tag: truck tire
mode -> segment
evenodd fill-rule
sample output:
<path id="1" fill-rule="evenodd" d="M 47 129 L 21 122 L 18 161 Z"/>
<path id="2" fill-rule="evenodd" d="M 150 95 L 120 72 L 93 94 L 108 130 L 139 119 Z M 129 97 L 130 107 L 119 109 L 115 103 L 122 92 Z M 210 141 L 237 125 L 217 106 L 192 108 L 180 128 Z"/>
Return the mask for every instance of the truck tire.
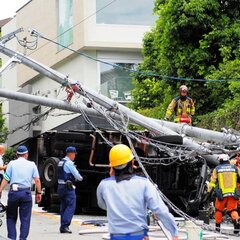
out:
<path id="1" fill-rule="evenodd" d="M 59 159 L 55 157 L 50 157 L 44 162 L 43 166 L 43 170 L 42 174 L 43 182 L 46 187 L 53 187 L 57 181 L 57 171 Z"/>

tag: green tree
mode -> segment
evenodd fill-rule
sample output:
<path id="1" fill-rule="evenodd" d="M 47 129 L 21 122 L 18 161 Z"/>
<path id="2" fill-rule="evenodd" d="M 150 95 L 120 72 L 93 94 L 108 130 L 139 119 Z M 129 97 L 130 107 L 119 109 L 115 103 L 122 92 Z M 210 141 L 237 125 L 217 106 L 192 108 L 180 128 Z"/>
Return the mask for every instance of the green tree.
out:
<path id="1" fill-rule="evenodd" d="M 222 63 L 217 71 L 208 76 L 208 78 L 219 78 L 221 77 L 226 79 L 230 79 L 234 80 L 229 84 L 229 89 L 233 97 L 226 99 L 223 105 L 216 110 L 208 114 L 203 115 L 199 117 L 200 121 L 199 126 L 210 128 L 216 130 L 220 130 L 221 127 L 228 127 L 233 128 L 240 131 L 240 80 L 239 82 L 240 76 L 240 59 L 235 59 L 235 60 Z"/>
<path id="2" fill-rule="evenodd" d="M 228 62 L 239 58 L 240 50 L 240 46 L 239 42 L 240 36 L 240 5 L 238 0 L 176 0 L 156 0 L 154 12 L 159 16 L 155 26 L 150 32 L 145 35 L 143 47 L 143 55 L 144 59 L 143 63 L 139 66 L 139 70 L 143 72 L 155 72 L 163 77 L 147 76 L 143 73 L 134 75 L 135 90 L 133 92 L 133 100 L 132 107 L 136 109 L 160 107 L 161 109 L 166 108 L 167 104 L 171 98 L 178 94 L 178 86 L 184 83 L 190 87 L 190 96 L 196 101 L 197 115 L 207 114 L 223 106 L 226 101 L 234 98 L 234 93 L 231 89 L 231 84 L 227 81 L 212 82 L 200 81 L 186 81 L 188 80 L 177 81 L 167 76 L 172 76 L 182 78 L 207 79 L 221 79 L 229 80 L 232 75 L 223 75 L 227 72 L 219 69 L 223 66 L 229 67 Z M 161 118 L 164 111 L 162 110 Z"/>
<path id="3" fill-rule="evenodd" d="M 2 113 L 2 104 L 0 104 L 0 142 L 3 143 L 6 141 L 7 137 L 7 129 L 5 125 L 5 118 L 3 117 L 1 113 Z"/>
<path id="4" fill-rule="evenodd" d="M 10 162 L 11 160 L 16 159 L 16 149 L 14 148 L 7 148 L 5 153 L 3 157 L 4 163 L 6 164 Z"/>

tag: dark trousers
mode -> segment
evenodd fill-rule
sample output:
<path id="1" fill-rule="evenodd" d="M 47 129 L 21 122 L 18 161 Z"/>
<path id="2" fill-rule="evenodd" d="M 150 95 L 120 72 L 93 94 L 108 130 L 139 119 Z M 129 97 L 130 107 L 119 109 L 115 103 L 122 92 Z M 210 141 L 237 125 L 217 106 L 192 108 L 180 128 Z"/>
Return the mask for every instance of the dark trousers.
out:
<path id="1" fill-rule="evenodd" d="M 20 229 L 20 235 L 19 239 L 22 240 L 26 240 L 29 233 L 30 223 L 31 219 L 32 201 L 31 191 L 29 190 L 20 190 L 18 191 L 9 191 L 8 197 L 7 208 L 7 220 L 8 238 L 12 240 L 16 240 L 16 224 L 18 216 L 18 212 L 19 210 L 20 222 L 21 222 Z"/>
<path id="2" fill-rule="evenodd" d="M 110 240 L 142 240 L 144 237 L 144 235 L 134 236 L 124 235 L 126 236 L 112 236 L 111 235 Z"/>
<path id="3" fill-rule="evenodd" d="M 1 183 L 3 178 L 3 174 L 0 173 L 0 183 Z"/>
<path id="4" fill-rule="evenodd" d="M 148 236 L 148 231 L 146 230 L 142 230 L 142 231 L 134 233 L 124 234 L 110 234 L 110 240 L 141 240 L 146 236 Z"/>
<path id="5" fill-rule="evenodd" d="M 60 224 L 60 229 L 62 229 L 62 230 L 70 226 L 72 220 L 76 207 L 76 197 L 75 190 L 67 190 L 66 185 L 60 184 L 59 183 L 58 189 L 58 193 L 61 201 L 60 210 L 61 223 Z"/>

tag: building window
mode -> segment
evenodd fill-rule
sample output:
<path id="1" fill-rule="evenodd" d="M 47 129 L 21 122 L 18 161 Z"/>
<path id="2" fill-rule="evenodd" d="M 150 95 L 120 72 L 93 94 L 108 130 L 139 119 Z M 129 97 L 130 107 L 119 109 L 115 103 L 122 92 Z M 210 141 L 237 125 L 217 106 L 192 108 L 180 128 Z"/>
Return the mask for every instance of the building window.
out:
<path id="1" fill-rule="evenodd" d="M 96 13 L 96 18 L 97 24 L 108 24 L 131 25 L 143 25 L 150 26 L 154 24 L 156 18 L 153 14 L 154 0 L 122 0 L 116 1 L 110 4 L 111 0 L 96 0 L 96 11 L 103 9 Z"/>
<path id="2" fill-rule="evenodd" d="M 65 46 L 69 46 L 73 41 L 73 1 L 71 0 L 58 0 L 58 42 L 63 45 Z M 59 47 L 59 49 L 62 49 L 62 47 Z"/>
<path id="3" fill-rule="evenodd" d="M 123 68 L 132 69 L 136 69 L 137 64 L 133 63 L 115 63 L 119 66 L 124 68 L 115 67 L 101 63 L 100 66 L 101 74 L 100 78 L 101 86 L 101 93 L 106 96 L 114 100 L 121 101 L 131 101 L 131 91 L 134 87 L 132 81 L 131 72 L 125 70 Z"/>

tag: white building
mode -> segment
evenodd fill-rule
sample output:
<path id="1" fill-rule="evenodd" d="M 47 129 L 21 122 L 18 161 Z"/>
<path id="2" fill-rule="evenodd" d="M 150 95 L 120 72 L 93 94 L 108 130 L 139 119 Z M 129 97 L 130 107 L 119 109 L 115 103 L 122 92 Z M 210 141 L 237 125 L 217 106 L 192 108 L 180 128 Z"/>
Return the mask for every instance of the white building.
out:
<path id="1" fill-rule="evenodd" d="M 34 40 L 26 30 L 34 28 L 44 36 L 71 48 L 82 52 L 90 56 L 90 58 L 72 52 L 43 39 L 39 38 L 37 49 L 33 50 L 26 50 L 14 39 L 5 45 L 12 49 L 25 53 L 30 57 L 69 76 L 73 79 L 103 94 L 121 101 L 128 101 L 132 98 L 129 93 L 133 86 L 128 72 L 100 62 L 97 59 L 116 65 L 132 68 L 142 60 L 141 54 L 142 40 L 145 32 L 149 31 L 155 20 L 153 13 L 154 0 L 49 0 L 32 0 L 17 11 L 16 16 L 2 28 L 3 35 L 22 27 L 25 31 L 19 35 L 20 40 L 27 36 L 27 41 Z M 41 75 L 29 68 L 19 64 L 13 68 L 9 69 L 2 74 L 2 88 L 10 89 L 47 97 L 62 99 L 66 98 L 66 93 L 59 84 Z M 64 112 L 59 110 L 54 110 L 47 117 L 28 129 L 21 129 L 9 135 L 8 145 L 12 146 L 40 133 L 56 128 L 76 118 L 76 115 L 54 116 Z M 39 107 L 10 100 L 3 103 L 3 112 L 11 112 L 6 121 L 11 132 L 32 120 L 35 113 L 42 113 L 46 111 L 46 107 Z M 5 56 L 1 55 L 4 63 L 9 59 Z M 72 102 L 80 100 L 75 98 Z"/>

